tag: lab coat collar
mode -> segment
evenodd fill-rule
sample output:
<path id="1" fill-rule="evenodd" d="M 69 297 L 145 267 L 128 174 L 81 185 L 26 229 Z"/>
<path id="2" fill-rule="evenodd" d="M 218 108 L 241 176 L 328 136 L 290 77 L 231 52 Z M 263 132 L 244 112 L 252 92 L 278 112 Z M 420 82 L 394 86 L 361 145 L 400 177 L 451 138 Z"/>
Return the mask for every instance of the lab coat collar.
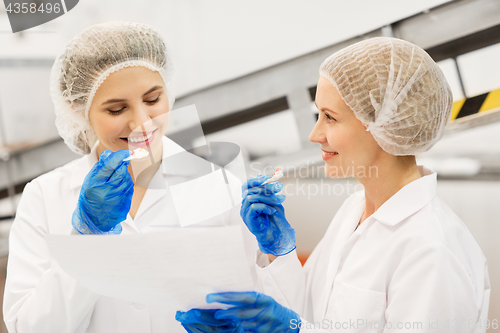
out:
<path id="1" fill-rule="evenodd" d="M 89 154 L 84 156 L 77 161 L 75 166 L 71 172 L 70 185 L 69 183 L 70 189 L 78 188 L 81 187 L 86 176 L 90 171 L 94 165 L 98 162 L 97 153 L 97 148 L 100 141 L 97 141 Z M 185 151 L 182 147 L 170 139 L 163 135 L 162 140 L 163 149 L 162 154 L 162 159 L 184 151 Z M 166 172 L 164 163 L 162 163 L 162 172 L 165 176 Z"/>
<path id="2" fill-rule="evenodd" d="M 437 179 L 437 173 L 423 166 L 418 166 L 418 168 L 422 177 L 406 185 L 384 203 L 371 217 L 376 220 L 385 225 L 394 226 L 419 210 L 436 197 Z"/>

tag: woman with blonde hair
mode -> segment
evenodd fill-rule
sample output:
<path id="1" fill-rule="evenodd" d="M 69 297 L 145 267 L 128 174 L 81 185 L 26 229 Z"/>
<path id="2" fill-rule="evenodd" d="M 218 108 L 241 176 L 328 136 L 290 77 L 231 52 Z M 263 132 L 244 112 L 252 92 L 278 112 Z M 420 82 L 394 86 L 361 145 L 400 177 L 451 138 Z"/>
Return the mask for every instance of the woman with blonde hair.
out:
<path id="1" fill-rule="evenodd" d="M 172 57 L 160 35 L 148 25 L 128 22 L 110 22 L 89 27 L 70 41 L 56 59 L 51 74 L 50 86 L 56 114 L 56 124 L 60 135 L 71 150 L 84 156 L 31 181 L 25 187 L 10 234 L 10 244 L 3 312 L 9 332 L 27 333 L 126 332 L 184 332 L 183 328 L 175 319 L 175 311 L 147 304 L 139 304 L 98 294 L 88 289 L 60 268 L 49 252 L 44 236 L 48 234 L 71 235 L 108 235 L 145 233 L 181 227 L 168 186 L 169 181 L 184 179 L 182 175 L 171 174 L 164 164 L 166 158 L 186 150 L 164 135 L 168 125 L 168 113 L 172 108 L 175 99 L 170 86 L 172 79 Z M 213 217 L 209 221 L 211 226 L 221 227 L 233 224 L 243 224 L 240 219 L 226 214 Z M 127 161 L 131 150 L 146 148 L 150 154 L 147 159 Z M 246 245 L 248 252 L 254 254 L 257 246 L 252 238 Z"/>
<path id="2" fill-rule="evenodd" d="M 486 332 L 490 289 L 487 262 L 480 248 L 464 224 L 436 194 L 436 173 L 426 167 L 417 165 L 415 155 L 429 150 L 442 136 L 451 113 L 452 95 L 443 73 L 427 53 L 419 47 L 403 40 L 381 37 L 364 40 L 339 51 L 327 58 L 321 65 L 315 101 L 319 111 L 319 118 L 310 135 L 310 140 L 320 145 L 327 175 L 336 179 L 342 175 L 356 177 L 365 189 L 350 196 L 336 214 L 324 236 L 303 267 L 297 258 L 293 230 L 285 219 L 282 203 L 286 197 L 277 194 L 283 185 L 263 184 L 267 176 L 250 179 L 245 186 L 241 214 L 250 231 L 257 237 L 261 253 L 257 262 L 265 293 L 223 293 L 207 295 L 207 301 L 225 303 L 233 307 L 213 312 L 214 320 L 234 320 L 240 322 L 240 332 L 394 332 Z M 185 313 L 178 312 L 177 318 L 182 322 L 210 327 L 210 323 L 197 321 L 194 309 Z"/>

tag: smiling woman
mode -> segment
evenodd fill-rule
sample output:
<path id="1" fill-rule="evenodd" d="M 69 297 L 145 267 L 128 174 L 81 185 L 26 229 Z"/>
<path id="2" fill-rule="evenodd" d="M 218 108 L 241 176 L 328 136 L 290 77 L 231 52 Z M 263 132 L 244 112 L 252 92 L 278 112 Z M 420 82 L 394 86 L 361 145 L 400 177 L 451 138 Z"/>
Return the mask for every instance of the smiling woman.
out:
<path id="1" fill-rule="evenodd" d="M 341 96 L 332 84 L 325 77 L 320 77 L 316 97 L 316 105 L 320 111 L 319 118 L 309 137 L 310 141 L 320 143 L 323 154 L 323 159 L 326 163 L 325 170 L 329 177 L 336 178 L 340 175 L 343 177 L 355 176 L 355 171 L 364 169 L 368 170 L 373 163 L 374 159 L 381 155 L 383 151 L 363 124 L 359 121 L 351 110 L 345 103 Z"/>
<path id="2" fill-rule="evenodd" d="M 415 154 L 428 150 L 441 138 L 451 113 L 452 103 L 451 91 L 439 67 L 423 49 L 404 40 L 380 37 L 365 40 L 338 51 L 321 64 L 316 99 L 320 115 L 309 139 L 320 145 L 328 176 L 336 178 L 354 175 L 362 185 L 364 190 L 352 194 L 338 210 L 323 238 L 302 267 L 296 254 L 294 231 L 286 219 L 283 204 L 286 196 L 277 194 L 282 188 L 282 184 L 264 184 L 265 176 L 248 180 L 241 211 L 245 223 L 258 240 L 260 252 L 255 261 L 261 267 L 258 271 L 265 293 L 217 293 L 207 295 L 207 301 L 223 303 L 232 307 L 210 314 L 215 318 L 239 321 L 242 328 L 257 332 L 316 333 L 325 332 L 399 332 L 404 331 L 433 332 L 486 332 L 490 290 L 487 262 L 480 248 L 465 225 L 436 194 L 436 173 L 416 163 Z M 203 325 L 205 332 L 216 331 L 203 309 L 194 309 L 177 315 L 179 320 Z M 373 166 L 377 172 L 368 172 Z"/>
<path id="3" fill-rule="evenodd" d="M 79 154 L 88 154 L 97 139 L 95 128 L 89 123 L 90 109 L 99 107 L 93 100 L 99 97 L 99 105 L 105 103 L 109 114 L 116 114 L 126 105 L 123 103 L 139 93 L 144 101 L 152 101 L 159 96 L 152 91 L 162 90 L 164 97 L 161 104 L 165 113 L 173 107 L 174 95 L 170 88 L 172 77 L 173 67 L 169 50 L 157 32 L 144 25 L 133 23 L 124 25 L 119 22 L 112 22 L 91 27 L 69 42 L 64 53 L 57 58 L 51 73 L 51 93 L 56 113 L 56 124 L 60 134 L 71 149 Z M 135 86 L 133 78 L 121 73 L 121 69 L 142 71 L 148 78 L 143 78 L 135 72 L 135 78 L 141 77 L 142 85 Z M 133 89 L 134 95 L 128 95 L 121 89 L 126 88 L 128 93 Z M 147 79 L 157 75 L 150 83 Z M 118 83 L 125 78 L 126 82 Z M 149 86 L 144 86 L 146 80 Z"/>
<path id="4" fill-rule="evenodd" d="M 168 123 L 167 113 L 169 109 L 169 102 L 163 80 L 159 73 L 143 66 L 125 67 L 110 74 L 100 86 L 94 96 L 88 112 L 89 122 L 99 141 L 96 152 L 99 156 L 106 150 L 117 151 L 125 149 L 147 148 L 151 155 L 151 160 L 133 161 L 128 167 L 128 171 L 134 182 L 139 174 L 151 166 L 151 161 L 160 161 L 162 157 L 162 136 L 166 132 Z M 133 219 L 146 192 L 145 187 L 135 186 L 129 213 Z M 148 179 L 144 182 L 148 185 L 155 172 L 150 172 Z"/>
<path id="5" fill-rule="evenodd" d="M 142 66 L 124 68 L 109 75 L 96 92 L 89 110 L 89 121 L 100 142 L 96 153 L 100 155 L 106 148 L 115 151 L 122 149 L 131 149 L 149 147 L 154 153 L 155 160 L 159 160 L 158 156 L 161 152 L 161 138 L 168 128 L 165 115 L 169 110 L 169 102 L 161 75 L 158 73 Z"/>
<path id="6" fill-rule="evenodd" d="M 166 166 L 168 157 L 190 154 L 165 135 L 174 98 L 170 87 L 172 64 L 165 44 L 156 31 L 147 25 L 124 22 L 111 22 L 90 27 L 71 40 L 56 60 L 51 73 L 51 92 L 56 114 L 56 124 L 60 134 L 70 149 L 84 156 L 37 178 L 26 185 L 10 233 L 10 247 L 4 301 L 4 316 L 9 332 L 126 333 L 145 332 L 184 332 L 183 326 L 175 320 L 175 310 L 158 306 L 134 303 L 118 298 L 107 297 L 88 289 L 76 279 L 61 269 L 52 256 L 45 241 L 47 234 L 70 235 L 103 235 L 129 235 L 170 230 L 181 227 L 177 206 L 168 184 L 188 183 L 190 175 Z M 203 215 L 203 219 L 192 226 L 214 227 L 222 232 L 225 226 L 243 225 L 236 206 L 217 215 Z M 249 267 L 253 268 L 253 259 L 257 246 L 250 233 L 243 229 L 244 244 Z M 148 157 L 129 160 L 131 150 L 144 149 Z M 239 178 L 227 176 L 229 188 L 241 188 Z M 206 162 L 199 157 L 190 155 L 192 164 Z M 192 206 L 190 198 L 182 197 L 182 206 Z M 216 205 L 220 197 L 212 194 Z M 159 263 L 168 267 L 168 262 Z"/>

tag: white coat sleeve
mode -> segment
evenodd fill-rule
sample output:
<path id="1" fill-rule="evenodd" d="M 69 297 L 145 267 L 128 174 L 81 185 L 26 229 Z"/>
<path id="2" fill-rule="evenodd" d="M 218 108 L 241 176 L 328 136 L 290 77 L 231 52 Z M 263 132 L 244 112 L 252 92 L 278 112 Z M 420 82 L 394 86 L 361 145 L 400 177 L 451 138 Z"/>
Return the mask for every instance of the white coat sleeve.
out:
<path id="1" fill-rule="evenodd" d="M 284 306 L 293 310 L 301 316 L 300 323 L 292 319 L 290 322 L 290 329 L 300 328 L 300 333 L 328 333 L 329 331 L 322 329 L 313 323 L 308 322 L 302 315 L 305 299 L 305 294 L 307 270 L 303 268 L 298 258 L 295 250 L 286 255 L 278 257 L 270 264 L 266 255 L 258 250 L 257 262 L 259 277 L 265 294 L 272 297 L 279 303 Z"/>
<path id="2" fill-rule="evenodd" d="M 99 296 L 80 284 L 61 269 L 51 257 L 43 236 L 49 232 L 45 209 L 41 190 L 37 182 L 33 181 L 27 184 L 23 192 L 9 236 L 9 253 L 3 309 L 5 323 L 10 333 L 79 332 L 86 332 L 94 306 Z"/>
<path id="3" fill-rule="evenodd" d="M 263 293 L 274 298 L 277 302 L 302 316 L 305 300 L 306 278 L 306 273 L 297 256 L 296 249 L 290 253 L 286 255 L 278 257 L 271 263 L 264 267 L 260 267 L 266 264 L 265 259 L 266 255 L 259 251 L 256 264 L 259 280 L 263 289 Z"/>
<path id="4" fill-rule="evenodd" d="M 255 291 L 262 292 L 262 288 L 259 279 L 258 280 L 255 264 L 255 256 L 258 249 L 258 244 L 255 237 L 248 229 L 240 215 L 242 193 L 241 189 L 242 183 L 233 173 L 227 171 L 226 173 L 234 205 L 229 212 L 229 225 L 236 225 L 241 227 L 242 229 L 243 244 L 247 258 L 247 262 L 254 285 Z"/>
<path id="5" fill-rule="evenodd" d="M 385 313 L 386 327 L 384 332 L 400 332 L 402 327 L 397 326 L 406 325 L 406 331 L 431 332 L 485 332 L 485 329 L 476 329 L 476 323 L 481 316 L 476 299 L 476 292 L 470 276 L 455 255 L 444 244 L 430 244 L 412 253 L 399 265 L 391 279 L 387 293 L 387 307 Z M 412 329 L 408 329 L 410 324 Z"/>

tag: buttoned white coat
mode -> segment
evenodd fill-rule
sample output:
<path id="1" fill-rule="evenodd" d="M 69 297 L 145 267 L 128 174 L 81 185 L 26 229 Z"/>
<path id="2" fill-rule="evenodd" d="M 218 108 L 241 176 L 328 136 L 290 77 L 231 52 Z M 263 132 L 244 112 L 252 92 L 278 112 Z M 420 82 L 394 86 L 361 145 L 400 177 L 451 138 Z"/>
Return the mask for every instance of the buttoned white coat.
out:
<path id="1" fill-rule="evenodd" d="M 292 309 L 301 315 L 303 322 L 301 333 L 316 332 L 485 332 L 490 293 L 490 285 L 486 260 L 480 248 L 464 224 L 436 194 L 436 173 L 419 166 L 422 177 L 408 184 L 395 194 L 355 230 L 365 208 L 364 192 L 358 192 L 349 197 L 334 217 L 326 233 L 303 267 L 298 260 L 295 251 L 268 264 L 267 256 L 261 254 L 258 259 L 258 272 L 265 293 L 275 298 L 279 303 Z M 291 322 L 293 329 L 297 323 Z M 312 218 L 311 227 L 315 224 Z"/>
<path id="2" fill-rule="evenodd" d="M 174 318 L 175 313 L 141 304 L 136 304 L 99 295 L 89 290 L 63 271 L 51 257 L 43 236 L 49 234 L 71 235 L 72 231 L 71 217 L 76 206 L 81 187 L 85 177 L 97 161 L 96 145 L 90 154 L 45 174 L 26 184 L 10 234 L 10 245 L 3 310 L 5 322 L 10 333 L 71 333 L 75 332 L 98 333 L 145 333 L 186 332 Z M 127 220 L 122 222 L 123 234 L 128 234 L 165 231 L 160 225 L 167 227 L 180 227 L 170 194 L 162 183 L 180 175 L 169 175 L 161 165 L 150 183 L 134 219 L 128 215 Z M 239 216 L 239 205 L 228 213 L 202 222 L 202 224 L 219 226 L 241 224 L 245 233 L 245 245 L 248 255 L 248 263 L 255 275 L 254 265 L 257 246 L 254 236 L 250 234 Z M 163 158 L 184 151 L 181 147 L 163 136 Z M 232 183 L 231 190 L 239 190 L 241 185 Z"/>

